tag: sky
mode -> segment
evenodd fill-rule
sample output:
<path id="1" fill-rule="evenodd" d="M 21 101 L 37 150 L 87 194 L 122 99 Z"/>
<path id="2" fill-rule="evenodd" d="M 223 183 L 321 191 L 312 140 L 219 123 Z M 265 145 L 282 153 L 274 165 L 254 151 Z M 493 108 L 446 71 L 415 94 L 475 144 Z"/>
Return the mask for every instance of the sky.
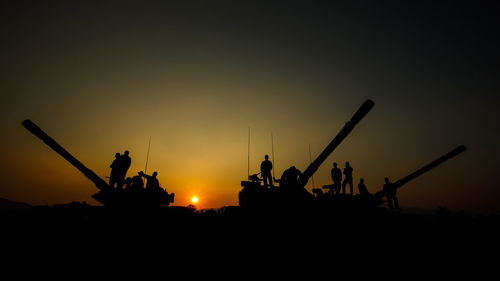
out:
<path id="1" fill-rule="evenodd" d="M 82 174 L 20 125 L 23 120 L 31 119 L 90 169 L 106 180 L 115 153 L 129 150 L 132 161 L 129 176 L 145 169 L 149 137 L 151 141 L 147 172 L 157 171 L 161 186 L 177 195 L 174 205 L 187 206 L 192 196 L 198 196 L 198 208 L 215 208 L 237 204 L 241 181 L 247 179 L 247 169 L 256 174 L 265 154 L 272 155 L 276 177 L 292 165 L 303 171 L 310 162 L 309 147 L 314 160 L 367 98 L 375 101 L 375 107 L 314 174 L 315 188 L 331 183 L 330 172 L 333 161 L 343 168 L 347 160 L 354 169 L 354 184 L 363 176 L 370 193 L 380 190 L 386 176 L 396 181 L 461 144 L 468 146 L 467 151 L 408 184 L 398 192 L 400 205 L 434 209 L 441 206 L 474 212 L 500 212 L 500 186 L 497 180 L 500 136 L 498 111 L 499 95 L 499 10 L 495 1 L 425 1 L 265 1 L 3 1 L 0 7 L 0 197 L 40 205 L 81 201 L 98 205 L 90 196 L 98 191 Z M 249 127 L 250 131 L 250 168 L 248 164 Z M 311 180 L 306 189 L 313 189 Z"/>

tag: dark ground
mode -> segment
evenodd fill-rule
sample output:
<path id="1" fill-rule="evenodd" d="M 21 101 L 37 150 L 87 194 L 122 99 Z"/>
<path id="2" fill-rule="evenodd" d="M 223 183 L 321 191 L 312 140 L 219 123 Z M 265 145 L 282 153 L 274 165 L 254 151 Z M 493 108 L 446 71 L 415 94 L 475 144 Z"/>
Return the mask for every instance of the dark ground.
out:
<path id="1" fill-rule="evenodd" d="M 350 236 L 358 239 L 352 242 L 361 245 L 367 241 L 371 241 L 375 244 L 390 244 L 394 241 L 407 241 L 418 237 L 417 241 L 444 242 L 460 239 L 464 245 L 476 236 L 486 241 L 499 235 L 500 215 L 477 215 L 461 211 L 454 213 L 443 206 L 430 214 L 392 213 L 383 207 L 360 213 L 321 210 L 287 209 L 256 211 L 251 211 L 238 207 L 231 206 L 213 210 L 198 210 L 194 207 L 170 207 L 166 209 L 146 210 L 134 210 L 112 209 L 75 202 L 69 204 L 28 207 L 0 211 L 0 220 L 4 235 L 25 235 L 45 237 L 51 240 L 59 236 L 64 240 L 74 237 L 96 242 L 105 240 L 124 241 L 128 240 L 132 242 L 139 239 L 149 240 L 153 237 L 190 239 L 195 237 L 199 240 L 222 240 L 226 241 L 238 239 L 258 240 L 300 240 L 304 244 L 331 241 L 354 240 Z"/>
<path id="2" fill-rule="evenodd" d="M 466 268 L 470 270 L 479 264 L 484 269 L 474 274 L 485 273 L 484 268 L 493 269 L 489 264 L 497 264 L 496 256 L 499 249 L 500 219 L 498 215 L 485 216 L 468 214 L 463 212 L 453 213 L 444 207 L 429 215 L 403 213 L 395 214 L 380 208 L 361 214 L 305 212 L 301 210 L 275 210 L 271 212 L 250 212 L 238 207 L 227 207 L 216 210 L 198 210 L 187 207 L 172 207 L 161 210 L 116 210 L 75 202 L 70 204 L 49 206 L 41 206 L 0 212 L 0 222 L 2 226 L 3 255 L 15 263 L 51 264 L 58 267 L 62 264 L 85 265 L 86 270 L 93 270 L 98 266 L 108 265 L 107 270 L 117 265 L 134 264 L 134 268 L 153 266 L 160 262 L 170 270 L 176 270 L 170 263 L 188 264 L 219 266 L 219 271 L 241 266 L 249 274 L 259 272 L 265 268 L 276 270 L 277 263 L 284 265 L 285 274 L 292 276 L 297 272 L 334 271 L 353 267 L 357 270 L 375 267 L 381 275 L 402 265 L 416 271 L 449 268 L 443 267 L 445 263 L 457 270 Z"/>

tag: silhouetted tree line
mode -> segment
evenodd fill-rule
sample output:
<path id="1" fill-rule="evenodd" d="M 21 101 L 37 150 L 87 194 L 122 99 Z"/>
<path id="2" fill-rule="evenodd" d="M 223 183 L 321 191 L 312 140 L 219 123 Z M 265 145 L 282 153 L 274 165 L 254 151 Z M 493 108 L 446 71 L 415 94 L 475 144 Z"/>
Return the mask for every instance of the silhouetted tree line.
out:
<path id="1" fill-rule="evenodd" d="M 58 204 L 50 206 L 37 206 L 22 210 L 6 210 L 0 211 L 0 223 L 5 226 L 11 224 L 29 228 L 32 225 L 43 225 L 47 227 L 62 228 L 70 226 L 109 229 L 114 226 L 131 226 L 135 224 L 152 225 L 169 233 L 197 231 L 203 232 L 204 228 L 216 232 L 227 228 L 244 227 L 259 229 L 265 227 L 269 231 L 273 230 L 273 225 L 277 222 L 296 227 L 308 226 L 312 232 L 316 226 L 322 230 L 326 228 L 337 229 L 348 225 L 357 228 L 364 228 L 363 224 L 368 226 L 383 225 L 388 228 L 395 228 L 408 226 L 417 227 L 491 227 L 500 226 L 500 216 L 496 214 L 486 215 L 474 214 L 463 211 L 454 212 L 445 207 L 440 207 L 430 214 L 392 213 L 387 209 L 379 208 L 370 213 L 339 213 L 297 210 L 277 210 L 272 213 L 266 211 L 258 212 L 252 212 L 243 208 L 230 206 L 217 209 L 211 209 L 197 210 L 195 206 L 181 207 L 172 206 L 164 209 L 138 210 L 134 209 L 126 210 L 122 209 L 118 210 L 99 206 L 93 206 L 83 202 L 73 202 L 68 204 Z"/>

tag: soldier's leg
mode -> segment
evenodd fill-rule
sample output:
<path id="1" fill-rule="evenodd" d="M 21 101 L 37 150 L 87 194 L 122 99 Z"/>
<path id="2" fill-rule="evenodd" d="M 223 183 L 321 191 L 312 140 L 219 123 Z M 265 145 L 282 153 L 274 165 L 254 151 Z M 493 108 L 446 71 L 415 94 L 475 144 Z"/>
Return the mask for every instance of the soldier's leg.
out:
<path id="1" fill-rule="evenodd" d="M 399 212 L 400 210 L 398 199 L 399 198 L 395 197 L 393 198 L 394 202 L 395 210 Z"/>
<path id="2" fill-rule="evenodd" d="M 267 181 L 268 183 L 268 176 L 266 174 L 262 174 L 264 187 L 267 187 L 268 186 Z"/>
<path id="3" fill-rule="evenodd" d="M 115 176 L 111 175 L 109 179 L 109 186 L 112 188 L 114 188 L 114 186 L 116 182 L 116 178 Z"/>
<path id="4" fill-rule="evenodd" d="M 345 188 L 347 183 L 345 179 L 342 184 L 342 193 L 345 194 Z"/>
<path id="5" fill-rule="evenodd" d="M 350 194 L 353 195 L 353 187 L 352 178 L 350 178 L 348 183 L 349 183 L 350 190 Z"/>
<path id="6" fill-rule="evenodd" d="M 389 209 L 392 211 L 394 211 L 393 202 L 392 204 L 392 199 L 391 197 L 387 197 L 387 201 Z"/>
<path id="7" fill-rule="evenodd" d="M 125 179 L 123 178 L 125 177 L 121 177 L 120 175 L 120 177 L 117 181 L 117 189 L 122 189 L 124 184 Z"/>

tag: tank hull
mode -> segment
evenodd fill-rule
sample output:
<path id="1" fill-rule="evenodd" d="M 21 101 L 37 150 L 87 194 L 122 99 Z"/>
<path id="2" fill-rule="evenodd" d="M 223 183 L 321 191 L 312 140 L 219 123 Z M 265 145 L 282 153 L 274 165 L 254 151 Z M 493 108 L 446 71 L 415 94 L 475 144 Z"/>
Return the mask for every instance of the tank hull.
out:
<path id="1" fill-rule="evenodd" d="M 292 209 L 327 210 L 338 212 L 344 212 L 355 211 L 353 212 L 372 210 L 383 204 L 386 201 L 371 194 L 365 196 L 357 195 L 354 196 L 341 194 L 337 195 L 323 194 L 325 195 L 315 197 L 305 189 L 292 191 L 277 187 L 271 188 L 267 188 L 257 183 L 249 182 L 242 182 L 243 189 L 239 193 L 239 206 L 244 208 L 251 209 L 267 210 L 272 209 L 281 209 L 285 208 L 288 210 Z"/>
<path id="2" fill-rule="evenodd" d="M 294 190 L 286 189 L 287 188 L 272 187 L 268 188 L 261 185 L 257 182 L 250 182 L 244 181 L 240 184 L 244 187 L 239 193 L 238 200 L 239 198 L 239 206 L 247 208 L 259 208 L 263 209 L 289 207 L 301 207 L 310 205 L 313 199 L 312 195 L 303 188 L 299 188 Z"/>
<path id="3" fill-rule="evenodd" d="M 127 208 L 165 208 L 174 202 L 174 193 L 169 194 L 163 191 L 139 191 L 119 190 L 115 189 L 113 190 L 103 190 L 91 196 L 96 200 L 102 204 L 106 206 L 112 207 Z"/>

